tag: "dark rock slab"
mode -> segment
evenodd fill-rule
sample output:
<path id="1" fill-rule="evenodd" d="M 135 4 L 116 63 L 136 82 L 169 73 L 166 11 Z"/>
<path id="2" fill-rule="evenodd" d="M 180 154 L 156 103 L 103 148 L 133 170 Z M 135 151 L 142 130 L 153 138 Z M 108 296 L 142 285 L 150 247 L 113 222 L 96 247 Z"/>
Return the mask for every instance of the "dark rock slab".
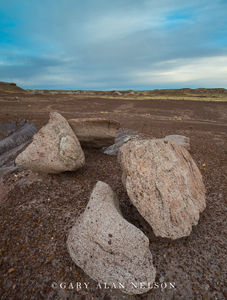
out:
<path id="1" fill-rule="evenodd" d="M 32 124 L 25 122 L 26 123 L 22 126 L 12 134 L 9 136 L 0 141 L 0 155 L 22 144 L 26 142 L 31 140 L 33 136 L 37 131 L 36 127 Z"/>
<path id="2" fill-rule="evenodd" d="M 0 124 L 0 177 L 2 177 L 17 170 L 19 168 L 15 165 L 14 161 L 16 157 L 32 140 L 33 135 L 37 132 L 37 128 L 33 125 L 24 120 L 18 122 L 14 121 L 14 122 L 4 124 Z"/>
<path id="3" fill-rule="evenodd" d="M 103 147 L 102 149 L 105 154 L 112 155 L 117 155 L 118 153 L 119 148 L 130 140 L 139 138 L 142 136 L 141 133 L 138 132 L 130 129 L 120 128 L 116 133 L 115 143 L 111 145 L 108 147 Z"/>

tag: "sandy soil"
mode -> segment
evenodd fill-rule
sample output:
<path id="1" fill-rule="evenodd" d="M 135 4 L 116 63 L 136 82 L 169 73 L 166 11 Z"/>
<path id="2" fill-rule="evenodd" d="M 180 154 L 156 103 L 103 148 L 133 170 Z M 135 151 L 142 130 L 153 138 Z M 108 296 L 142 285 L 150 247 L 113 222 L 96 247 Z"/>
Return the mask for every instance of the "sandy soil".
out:
<path id="1" fill-rule="evenodd" d="M 91 116 L 111 117 L 121 122 L 122 126 L 140 131 L 155 137 L 162 137 L 168 134 L 182 134 L 191 138 L 191 153 L 202 173 L 207 190 L 207 208 L 202 214 L 198 225 L 194 227 L 190 236 L 173 241 L 167 239 L 155 237 L 151 229 L 131 204 L 121 182 L 121 171 L 115 156 L 108 156 L 97 150 L 85 150 L 86 166 L 76 172 L 66 173 L 58 175 L 42 175 L 34 174 L 29 171 L 22 171 L 9 175 L 0 181 L 0 213 L 1 217 L 0 230 L 0 299 L 8 299 L 147 299 L 227 299 L 226 269 L 227 247 L 226 239 L 227 231 L 225 189 L 226 191 L 226 116 L 227 108 L 226 103 L 164 100 L 121 100 L 73 95 L 10 94 L 0 93 L 0 123 L 24 119 L 34 122 L 38 128 L 48 120 L 48 112 L 57 111 L 67 118 Z M 123 295 L 119 290 L 98 288 L 95 282 L 73 263 L 66 248 L 66 240 L 68 231 L 85 208 L 94 185 L 99 180 L 108 183 L 118 195 L 123 213 L 125 218 L 139 228 L 149 237 L 150 247 L 157 272 L 156 282 L 160 286 L 141 296 Z M 82 289 L 77 291 L 76 286 L 78 282 L 82 282 Z M 65 282 L 66 289 L 60 289 L 59 284 Z M 175 289 L 169 288 L 169 282 L 174 283 Z M 84 282 L 89 283 L 88 289 L 84 287 Z"/>

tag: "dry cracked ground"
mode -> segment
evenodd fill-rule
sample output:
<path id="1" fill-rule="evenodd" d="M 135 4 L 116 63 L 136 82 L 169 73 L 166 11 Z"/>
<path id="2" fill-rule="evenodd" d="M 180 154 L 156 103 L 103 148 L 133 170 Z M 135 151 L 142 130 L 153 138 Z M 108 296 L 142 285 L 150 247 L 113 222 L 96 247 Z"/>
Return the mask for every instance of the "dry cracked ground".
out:
<path id="1" fill-rule="evenodd" d="M 0 180 L 0 212 L 1 216 L 0 229 L 0 299 L 106 299 L 145 299 L 184 299 L 223 300 L 227 298 L 226 266 L 227 250 L 226 238 L 227 234 L 226 201 L 226 115 L 227 109 L 226 102 L 212 102 L 153 99 L 149 100 L 114 98 L 82 95 L 27 93 L 21 91 L 12 93 L 0 92 L 0 123 L 26 119 L 39 127 L 46 123 L 49 111 L 58 111 L 66 118 L 102 116 L 120 121 L 123 127 L 134 129 L 155 137 L 163 137 L 169 134 L 182 134 L 191 138 L 191 154 L 201 171 L 207 191 L 207 207 L 201 215 L 199 224 L 194 227 L 190 236 L 173 241 L 165 238 L 155 237 L 151 229 L 132 205 L 121 183 L 121 171 L 116 157 L 103 154 L 100 150 L 85 150 L 86 164 L 83 168 L 75 172 L 68 172 L 57 175 L 40 175 L 24 170 L 8 175 Z M 73 225 L 77 217 L 84 211 L 93 187 L 98 180 L 108 183 L 117 194 L 125 218 L 143 231 L 149 238 L 154 264 L 157 270 L 156 285 L 147 294 L 130 296 L 116 289 L 101 288 L 73 263 L 66 248 L 66 241 L 69 230 Z M 175 289 L 171 288 L 170 283 L 174 283 Z M 80 283 L 82 288 L 77 289 Z M 89 284 L 87 289 L 84 283 Z"/>

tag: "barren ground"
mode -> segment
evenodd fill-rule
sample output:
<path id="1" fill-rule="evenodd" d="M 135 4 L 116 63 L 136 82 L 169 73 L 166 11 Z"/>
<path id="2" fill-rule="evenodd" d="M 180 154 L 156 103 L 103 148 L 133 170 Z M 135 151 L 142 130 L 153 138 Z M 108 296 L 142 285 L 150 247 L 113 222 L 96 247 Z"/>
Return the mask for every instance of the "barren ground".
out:
<path id="1" fill-rule="evenodd" d="M 227 107 L 226 102 L 214 102 L 171 100 L 145 99 L 141 97 L 124 98 L 94 95 L 56 94 L 26 93 L 22 92 L 13 93 L 0 92 L 0 123 L 24 119 L 29 120 L 39 127 L 46 123 L 49 111 L 59 111 L 65 118 L 88 117 L 107 117 L 120 121 L 123 127 L 134 129 L 155 137 L 163 137 L 169 134 L 182 134 L 191 138 L 191 154 L 202 173 L 207 190 L 207 207 L 201 215 L 199 224 L 194 227 L 190 236 L 173 241 L 153 236 L 153 232 L 131 204 L 121 182 L 121 171 L 115 156 L 108 156 L 97 150 L 85 150 L 86 165 L 79 171 L 57 175 L 42 175 L 34 174 L 29 171 L 22 171 L 9 175 L 0 181 L 0 212 L 1 216 L 0 233 L 0 299 L 8 299 L 142 299 L 216 299 L 221 300 L 227 298 L 226 266 L 227 250 L 226 238 L 227 234 L 226 201 L 225 195 L 226 185 L 226 119 Z M 73 263 L 66 248 L 66 240 L 68 231 L 85 208 L 94 185 L 99 180 L 108 183 L 118 195 L 123 213 L 125 218 L 143 231 L 150 238 L 150 247 L 157 272 L 156 281 L 175 282 L 176 290 L 156 288 L 145 294 L 134 296 L 126 295 L 115 289 L 98 289 L 95 282 Z M 50 287 L 53 282 L 65 282 L 67 288 L 63 289 Z M 89 283 L 89 287 L 76 291 L 76 282 Z M 71 281 L 74 286 L 73 290 L 68 288 Z"/>

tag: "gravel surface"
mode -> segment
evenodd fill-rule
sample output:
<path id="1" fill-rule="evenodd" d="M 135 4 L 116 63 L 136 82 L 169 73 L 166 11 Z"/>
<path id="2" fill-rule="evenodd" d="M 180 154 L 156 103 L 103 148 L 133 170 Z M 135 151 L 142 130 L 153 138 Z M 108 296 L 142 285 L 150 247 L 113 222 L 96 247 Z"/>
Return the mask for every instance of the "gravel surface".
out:
<path id="1" fill-rule="evenodd" d="M 222 168 L 223 150 L 215 144 L 201 143 L 199 138 L 197 144 L 193 140 L 192 147 L 193 156 L 202 172 L 207 190 L 207 208 L 201 216 L 199 223 L 193 230 L 190 236 L 173 241 L 155 237 L 150 227 L 140 216 L 136 210 L 131 204 L 121 182 L 121 171 L 115 157 L 106 155 L 97 150 L 85 151 L 86 157 L 86 166 L 82 169 L 75 172 L 56 175 L 40 175 L 25 171 L 18 172 L 9 176 L 3 180 L 1 186 L 4 186 L 5 194 L 1 196 L 1 299 L 95 299 L 141 299 L 224 299 L 227 294 L 225 287 L 226 281 L 225 265 L 227 252 L 226 243 L 226 209 L 224 198 L 225 179 Z M 127 296 L 116 290 L 98 289 L 95 283 L 78 268 L 72 261 L 66 248 L 66 240 L 68 231 L 85 208 L 94 185 L 99 179 L 107 183 L 116 191 L 120 201 L 122 210 L 125 218 L 143 231 L 150 238 L 150 247 L 157 272 L 156 282 L 162 281 L 162 289 L 156 287 L 148 293 L 141 296 Z M 89 289 L 84 287 L 78 291 L 68 289 L 71 281 L 75 287 L 77 282 L 89 282 Z M 52 282 L 60 283 L 64 282 L 68 285 L 67 289 L 51 288 Z M 176 288 L 172 290 L 169 286 L 169 282 L 175 283 Z"/>
<path id="2" fill-rule="evenodd" d="M 98 299 L 102 300 L 139 299 L 147 300 L 152 299 L 182 299 L 223 300 L 227 298 L 226 266 L 227 250 L 227 226 L 225 189 L 226 191 L 226 150 L 224 142 L 226 126 L 220 127 L 212 125 L 192 125 L 178 121 L 149 124 L 149 118 L 145 117 L 141 121 L 144 131 L 156 137 L 163 137 L 169 134 L 182 134 L 191 138 L 191 154 L 202 173 L 207 191 L 207 207 L 201 215 L 198 225 L 194 227 L 191 236 L 174 241 L 154 236 L 152 230 L 132 205 L 121 183 L 121 171 L 116 156 L 109 156 L 98 150 L 85 150 L 86 164 L 81 170 L 55 175 L 40 175 L 24 170 L 8 175 L 0 180 L 0 234 L 0 299 L 57 299 Z M 100 287 L 72 262 L 66 247 L 66 241 L 68 232 L 80 214 L 84 211 L 93 187 L 98 180 L 108 183 L 117 194 L 120 201 L 122 211 L 125 218 L 143 231 L 148 237 L 155 267 L 157 271 L 156 284 L 150 292 L 142 295 L 129 296 L 114 288 Z M 123 120 L 124 125 L 137 131 L 139 123 L 133 125 L 133 117 Z M 77 290 L 78 283 L 82 283 L 82 288 Z M 138 114 L 135 120 L 140 120 Z M 89 284 L 87 289 L 84 283 Z"/>

